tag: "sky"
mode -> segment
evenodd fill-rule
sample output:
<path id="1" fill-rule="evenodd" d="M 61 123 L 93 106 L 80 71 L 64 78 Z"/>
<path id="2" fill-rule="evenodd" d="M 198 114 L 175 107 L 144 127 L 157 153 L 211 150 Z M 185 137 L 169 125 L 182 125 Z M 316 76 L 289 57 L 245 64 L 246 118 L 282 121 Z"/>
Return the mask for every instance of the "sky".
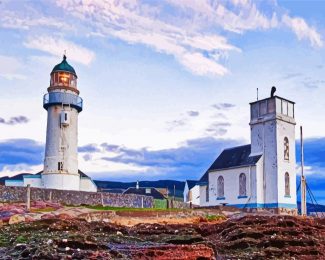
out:
<path id="1" fill-rule="evenodd" d="M 255 101 L 259 88 L 259 98 L 269 97 L 271 86 L 277 86 L 277 95 L 297 102 L 295 107 L 297 126 L 303 125 L 305 141 L 305 162 L 310 185 L 320 202 L 325 203 L 325 124 L 323 118 L 325 90 L 325 48 L 324 44 L 325 28 L 325 1 L 260 1 L 238 0 L 221 1 L 205 0 L 74 0 L 0 0 L 0 176 L 10 176 L 23 172 L 36 172 L 42 170 L 46 128 L 47 113 L 42 107 L 42 98 L 48 87 L 52 68 L 62 60 L 62 54 L 66 51 L 68 61 L 76 70 L 80 95 L 84 100 L 84 109 L 79 116 L 79 168 L 95 179 L 117 180 L 122 181 L 169 179 L 198 179 L 224 148 L 250 143 L 249 112 L 249 102 Z M 296 128 L 297 147 L 300 132 Z M 297 171 L 299 174 L 299 160 L 297 160 Z"/>

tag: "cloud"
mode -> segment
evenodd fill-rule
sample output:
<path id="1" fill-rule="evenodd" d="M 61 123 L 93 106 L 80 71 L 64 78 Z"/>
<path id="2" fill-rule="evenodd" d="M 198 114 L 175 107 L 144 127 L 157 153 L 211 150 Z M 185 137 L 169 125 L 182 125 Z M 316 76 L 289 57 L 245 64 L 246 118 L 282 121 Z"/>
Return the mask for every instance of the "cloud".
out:
<path id="1" fill-rule="evenodd" d="M 13 125 L 28 123 L 29 121 L 29 119 L 27 117 L 23 116 L 15 116 L 17 117 L 12 117 L 8 120 L 4 120 L 6 119 L 0 117 L 0 124 Z"/>
<path id="2" fill-rule="evenodd" d="M 213 122 L 206 130 L 206 131 L 208 134 L 209 135 L 217 136 L 221 136 L 225 135 L 228 131 L 227 128 L 232 125 L 231 124 L 227 122 Z"/>
<path id="3" fill-rule="evenodd" d="M 0 141 L 0 171 L 7 165 L 14 165 L 18 164 L 31 165 L 37 165 L 42 163 L 44 158 L 43 157 L 44 145 L 30 139 L 11 139 L 5 140 Z"/>
<path id="4" fill-rule="evenodd" d="M 62 30 L 71 30 L 72 26 L 68 23 L 59 21 L 59 20 L 51 17 L 47 17 L 37 12 L 33 8 L 32 12 L 18 12 L 16 8 L 15 12 L 7 10 L 1 12 L 0 21 L 0 27 L 13 29 L 28 30 L 34 27 L 43 27 L 56 28 Z"/>
<path id="5" fill-rule="evenodd" d="M 287 15 L 283 15 L 282 18 L 282 22 L 291 29 L 296 35 L 299 40 L 303 40 L 304 39 L 309 40 L 310 44 L 314 47 L 323 47 L 323 43 L 322 36 L 317 32 L 315 28 L 308 25 L 305 20 L 299 17 L 291 17 Z"/>
<path id="6" fill-rule="evenodd" d="M 306 77 L 302 82 L 303 86 L 309 89 L 315 89 L 325 85 L 325 80 L 315 80 L 309 77 Z"/>
<path id="7" fill-rule="evenodd" d="M 191 117 L 195 117 L 199 116 L 200 113 L 197 111 L 187 111 L 187 115 Z"/>
<path id="8" fill-rule="evenodd" d="M 31 37 L 26 41 L 24 43 L 25 46 L 29 48 L 35 49 L 58 56 L 62 56 L 64 50 L 68 51 L 67 52 L 68 59 L 85 65 L 89 65 L 93 61 L 95 57 L 95 53 L 94 52 L 74 43 L 65 40 L 61 38 L 55 38 L 51 36 L 41 35 L 43 36 L 37 36 Z"/>
<path id="9" fill-rule="evenodd" d="M 16 79 L 25 79 L 25 76 L 19 73 L 19 71 L 23 68 L 23 64 L 16 58 L 13 57 L 0 55 L 0 77 L 2 77 L 9 80 Z"/>
<path id="10" fill-rule="evenodd" d="M 228 103 L 216 103 L 218 104 L 213 104 L 212 107 L 218 110 L 226 110 L 232 108 L 236 107 L 235 106 L 234 104 Z"/>
<path id="11" fill-rule="evenodd" d="M 149 150 L 148 148 L 134 149 L 130 149 L 122 146 L 117 149 L 116 150 L 118 154 L 110 157 L 103 157 L 102 159 L 107 161 L 148 167 L 148 172 L 154 171 L 155 172 L 159 172 L 167 177 L 172 176 L 177 173 L 178 178 L 200 177 L 211 163 L 215 160 L 217 155 L 225 148 L 231 146 L 239 144 L 240 142 L 233 140 L 220 140 L 210 137 L 206 137 L 202 138 L 194 139 L 185 142 L 177 148 L 173 148 L 160 150 Z"/>
<path id="12" fill-rule="evenodd" d="M 280 78 L 283 80 L 287 80 L 295 78 L 302 76 L 304 75 L 301 73 L 289 73 Z"/>
<path id="13" fill-rule="evenodd" d="M 94 144 L 89 144 L 84 146 L 78 147 L 78 152 L 83 153 L 89 153 L 100 152 L 100 149 Z"/>

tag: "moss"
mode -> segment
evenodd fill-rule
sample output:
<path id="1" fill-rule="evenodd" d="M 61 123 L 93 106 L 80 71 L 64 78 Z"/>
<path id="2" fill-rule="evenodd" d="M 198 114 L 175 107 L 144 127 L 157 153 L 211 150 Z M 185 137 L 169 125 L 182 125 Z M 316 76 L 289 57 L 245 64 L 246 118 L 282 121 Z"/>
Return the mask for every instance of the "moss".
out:
<path id="1" fill-rule="evenodd" d="M 25 243 L 29 240 L 25 237 L 20 235 L 20 236 L 17 237 L 15 241 L 17 243 Z"/>
<path id="2" fill-rule="evenodd" d="M 205 217 L 207 221 L 211 222 L 213 221 L 224 220 L 227 218 L 223 215 L 206 215 Z"/>

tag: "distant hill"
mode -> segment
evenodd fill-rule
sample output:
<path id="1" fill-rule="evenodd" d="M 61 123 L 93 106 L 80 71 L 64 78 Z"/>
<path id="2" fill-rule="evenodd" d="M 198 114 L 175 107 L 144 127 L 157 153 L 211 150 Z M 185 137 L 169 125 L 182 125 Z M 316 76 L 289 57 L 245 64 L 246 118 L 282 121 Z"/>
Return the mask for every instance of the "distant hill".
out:
<path id="1" fill-rule="evenodd" d="M 178 197 L 183 197 L 183 192 L 185 184 L 186 183 L 181 181 L 167 180 L 160 180 L 156 181 L 139 181 L 139 186 L 142 187 L 164 188 L 168 188 L 169 193 L 169 197 L 174 195 L 174 184 L 175 186 L 175 196 Z M 126 182 L 104 181 L 99 181 L 95 180 L 94 182 L 95 182 L 98 188 L 103 190 L 122 189 L 126 189 L 130 187 L 136 187 L 136 182 Z"/>
<path id="2" fill-rule="evenodd" d="M 307 203 L 307 212 L 308 214 L 314 212 L 324 212 L 325 214 L 325 205 L 315 205 L 311 203 Z M 298 212 L 301 212 L 301 202 L 299 201 L 297 202 L 298 208 Z"/>

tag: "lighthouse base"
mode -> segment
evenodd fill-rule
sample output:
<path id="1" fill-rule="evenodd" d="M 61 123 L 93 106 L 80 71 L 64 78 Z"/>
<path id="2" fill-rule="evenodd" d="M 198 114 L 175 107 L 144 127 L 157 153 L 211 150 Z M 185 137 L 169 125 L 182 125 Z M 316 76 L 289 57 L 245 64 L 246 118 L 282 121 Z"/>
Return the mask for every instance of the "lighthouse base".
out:
<path id="1" fill-rule="evenodd" d="M 52 173 L 48 174 L 42 174 L 42 181 L 45 189 L 46 188 L 52 189 L 69 190 L 80 190 L 80 178 L 79 174 L 75 174 L 55 173 Z"/>

